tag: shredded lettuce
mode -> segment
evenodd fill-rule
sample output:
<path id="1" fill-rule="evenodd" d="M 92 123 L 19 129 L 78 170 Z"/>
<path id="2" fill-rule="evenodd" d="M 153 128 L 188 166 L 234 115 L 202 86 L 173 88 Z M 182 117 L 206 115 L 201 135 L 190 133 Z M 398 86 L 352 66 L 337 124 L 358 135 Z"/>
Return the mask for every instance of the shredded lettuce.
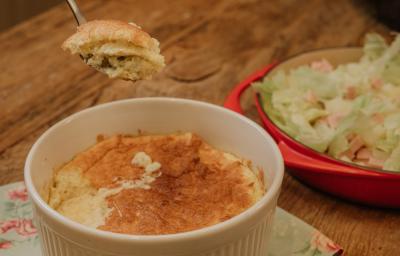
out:
<path id="1" fill-rule="evenodd" d="M 385 162 L 383 166 L 383 169 L 388 170 L 400 170 L 400 145 L 397 145 L 397 146 L 392 152 L 389 157 Z"/>
<path id="2" fill-rule="evenodd" d="M 390 45 L 379 34 L 367 34 L 363 48 L 364 54 L 358 62 L 349 63 L 333 67 L 325 60 L 315 62 L 292 69 L 288 72 L 276 71 L 261 81 L 252 85 L 260 93 L 264 109 L 270 118 L 276 125 L 293 138 L 315 150 L 329 155 L 336 158 L 367 166 L 393 171 L 400 171 L 400 35 L 397 35 Z"/>
<path id="3" fill-rule="evenodd" d="M 364 58 L 367 58 L 372 61 L 377 59 L 381 56 L 382 56 L 385 50 L 387 50 L 388 46 L 384 38 L 377 34 L 373 33 L 369 34 L 367 34 L 365 39 L 366 41 L 363 47 L 364 53 Z"/>

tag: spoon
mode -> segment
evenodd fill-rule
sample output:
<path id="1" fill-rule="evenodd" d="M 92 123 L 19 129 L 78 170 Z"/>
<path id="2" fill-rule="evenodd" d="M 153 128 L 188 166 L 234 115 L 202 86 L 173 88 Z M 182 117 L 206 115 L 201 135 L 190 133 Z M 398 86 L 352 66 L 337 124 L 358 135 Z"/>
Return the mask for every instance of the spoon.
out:
<path id="1" fill-rule="evenodd" d="M 85 18 L 82 14 L 75 0 L 66 0 L 66 1 L 68 4 L 78 24 L 78 25 L 82 25 L 82 24 L 86 23 L 86 19 Z"/>
<path id="2" fill-rule="evenodd" d="M 77 32 L 71 36 L 63 43 L 62 47 L 64 50 L 68 49 L 73 55 L 77 53 L 86 64 L 107 75 L 112 78 L 117 77 L 122 79 L 135 81 L 144 79 L 148 79 L 154 74 L 160 71 L 165 66 L 164 58 L 160 53 L 158 41 L 141 30 L 138 26 L 115 20 L 99 20 L 87 22 L 80 10 L 75 0 L 66 0 L 78 24 Z M 113 49 L 118 49 L 118 54 L 110 54 L 103 50 L 111 46 L 101 47 L 109 42 L 113 42 Z M 131 53 L 130 49 L 125 50 L 126 45 L 134 49 L 141 48 L 141 53 L 137 56 Z M 98 31 L 99 27 L 102 32 L 100 36 L 88 36 L 93 30 Z M 82 42 L 90 43 L 93 47 L 90 49 L 81 49 Z M 81 35 L 85 35 L 83 41 Z M 105 37 L 105 41 L 100 39 Z M 120 30 L 123 32 L 121 36 Z M 129 40 L 125 39 L 129 36 Z M 131 38 L 139 38 L 133 40 Z"/>

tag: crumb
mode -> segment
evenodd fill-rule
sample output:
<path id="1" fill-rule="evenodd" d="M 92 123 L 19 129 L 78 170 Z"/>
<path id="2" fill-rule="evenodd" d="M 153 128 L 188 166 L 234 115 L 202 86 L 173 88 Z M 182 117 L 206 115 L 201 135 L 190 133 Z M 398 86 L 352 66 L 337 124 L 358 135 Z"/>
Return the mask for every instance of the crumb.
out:
<path id="1" fill-rule="evenodd" d="M 98 134 L 96 138 L 96 140 L 98 143 L 104 141 L 105 139 L 105 135 L 101 134 Z"/>

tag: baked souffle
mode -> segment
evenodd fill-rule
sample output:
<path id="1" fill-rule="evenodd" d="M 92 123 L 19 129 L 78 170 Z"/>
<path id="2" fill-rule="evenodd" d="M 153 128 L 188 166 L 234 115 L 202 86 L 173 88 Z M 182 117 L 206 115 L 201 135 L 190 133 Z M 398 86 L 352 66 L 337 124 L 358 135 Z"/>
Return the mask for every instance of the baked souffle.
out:
<path id="1" fill-rule="evenodd" d="M 71 36 L 62 44 L 62 48 L 69 51 L 73 54 L 78 54 L 90 66 L 106 74 L 112 78 L 120 78 L 134 81 L 144 79 L 149 79 L 164 67 L 164 58 L 160 53 L 159 42 L 135 24 L 116 20 L 94 20 L 78 26 L 76 33 Z"/>
<path id="2" fill-rule="evenodd" d="M 217 149 L 208 144 L 200 137 L 193 133 L 179 133 L 166 135 L 142 135 L 134 136 L 118 135 L 107 138 L 103 138 L 87 150 L 78 154 L 69 162 L 56 171 L 49 195 L 49 205 L 64 216 L 84 225 L 102 230 L 126 234 L 145 235 L 156 235 L 180 233 L 203 228 L 225 221 L 243 212 L 259 200 L 265 192 L 262 171 L 254 168 L 250 162 L 232 154 Z"/>

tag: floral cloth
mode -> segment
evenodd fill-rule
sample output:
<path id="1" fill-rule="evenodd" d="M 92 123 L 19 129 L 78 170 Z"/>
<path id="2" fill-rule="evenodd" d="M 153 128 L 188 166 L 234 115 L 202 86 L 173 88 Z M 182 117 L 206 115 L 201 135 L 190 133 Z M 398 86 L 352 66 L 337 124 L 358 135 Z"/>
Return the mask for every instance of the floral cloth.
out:
<path id="1" fill-rule="evenodd" d="M 23 248 L 28 244 L 38 245 L 38 240 L 37 231 L 32 221 L 32 211 L 28 196 L 27 191 L 23 183 L 15 183 L 0 188 L 0 256 L 7 255 L 6 252 L 11 251 L 20 251 L 16 248 Z"/>
<path id="2" fill-rule="evenodd" d="M 0 187 L 0 256 L 19 256 L 23 255 L 36 256 L 42 256 L 39 245 L 37 231 L 32 220 L 32 210 L 26 189 L 22 182 L 19 182 Z M 315 229 L 294 216 L 279 208 L 276 211 L 272 236 L 269 246 L 269 251 L 264 253 L 267 256 L 338 256 L 342 254 L 342 249 L 335 243 Z"/>

